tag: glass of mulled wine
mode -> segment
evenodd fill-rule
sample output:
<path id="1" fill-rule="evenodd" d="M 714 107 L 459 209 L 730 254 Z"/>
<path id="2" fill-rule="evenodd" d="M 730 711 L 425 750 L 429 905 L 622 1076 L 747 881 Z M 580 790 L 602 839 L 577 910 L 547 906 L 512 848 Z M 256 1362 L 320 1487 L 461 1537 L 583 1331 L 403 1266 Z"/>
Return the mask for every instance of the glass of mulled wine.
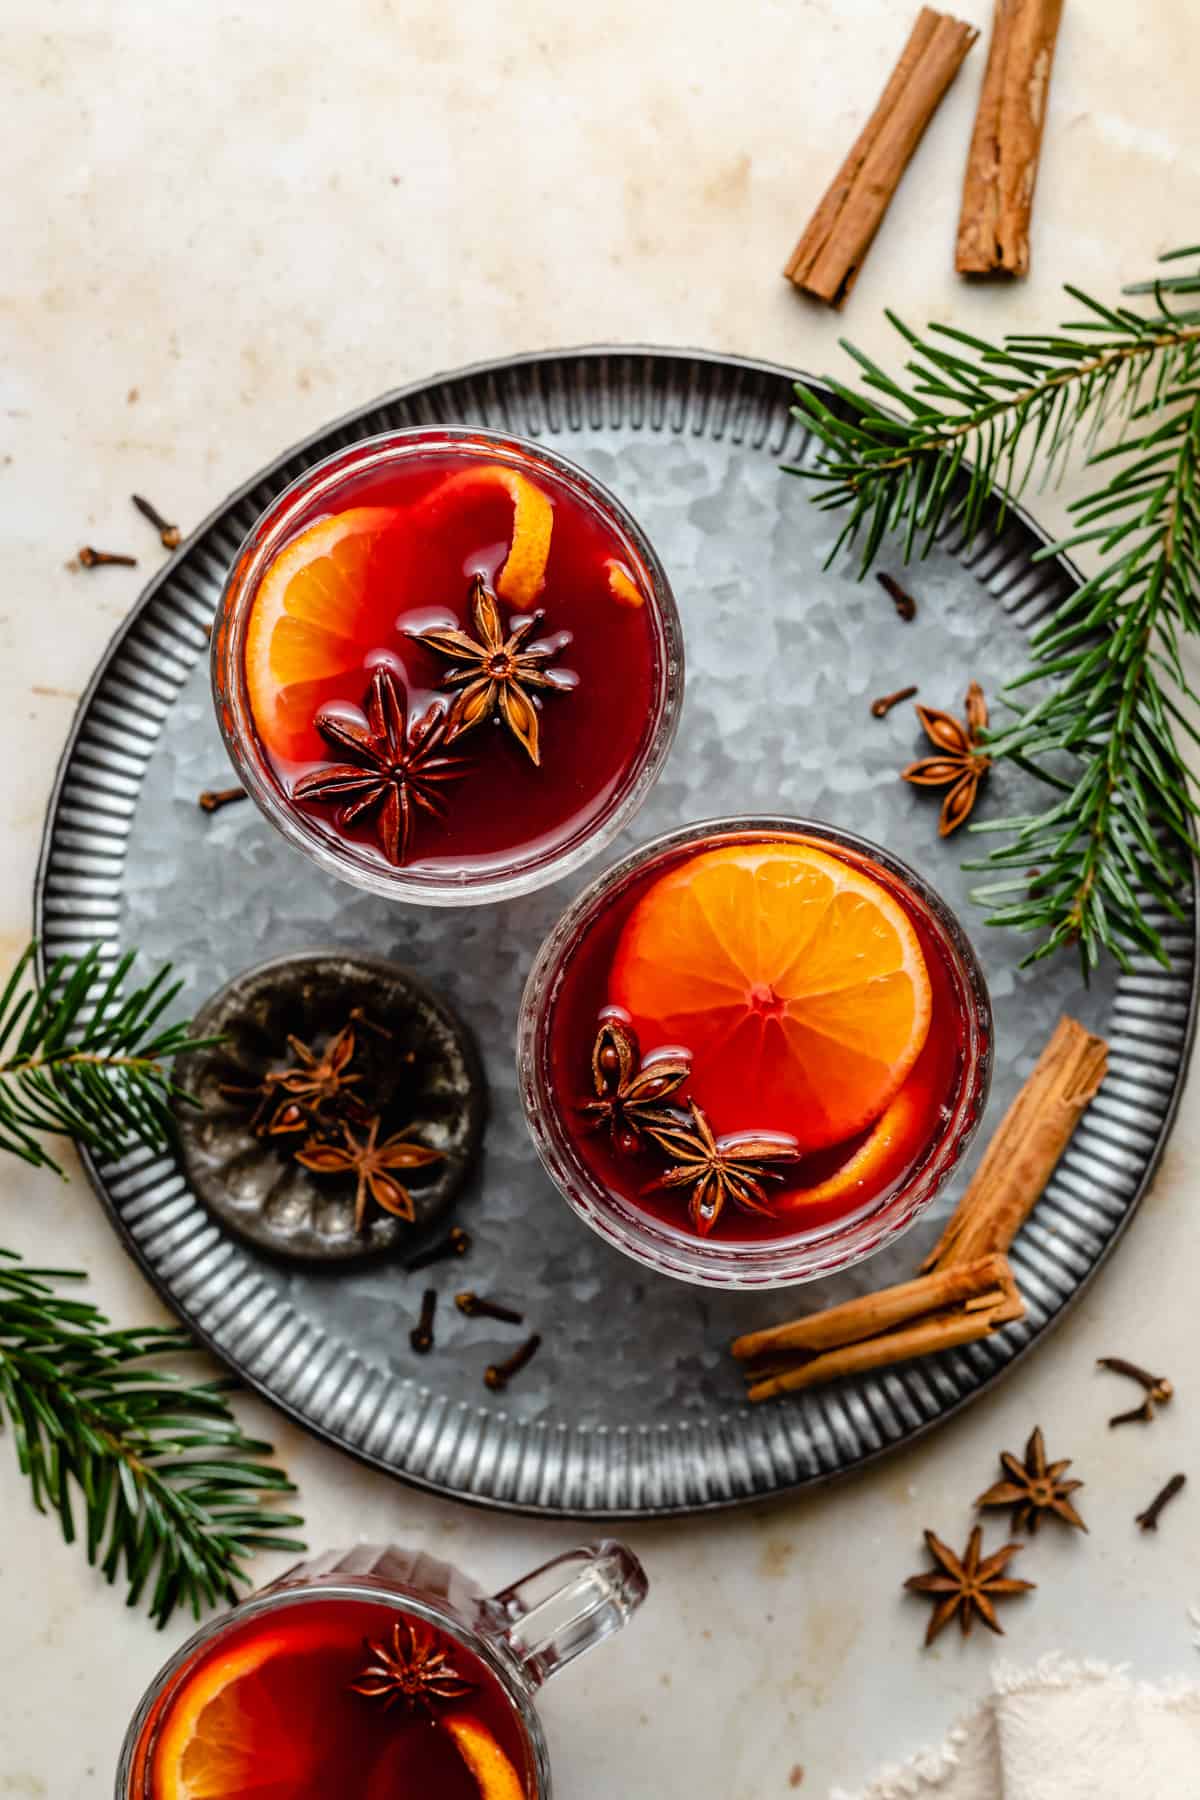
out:
<path id="1" fill-rule="evenodd" d="M 742 1288 L 787 1286 L 846 1268 L 892 1241 L 929 1205 L 962 1157 L 981 1118 L 991 1077 L 992 1018 L 984 977 L 968 940 L 946 905 L 916 873 L 876 845 L 805 819 L 750 818 L 704 822 L 658 838 L 607 871 L 573 903 L 545 942 L 527 981 L 519 1024 L 519 1077 L 527 1120 L 541 1159 L 570 1206 L 598 1233 L 645 1265 L 696 1284 Z"/>
<path id="2" fill-rule="evenodd" d="M 645 1575 L 633 1555 L 619 1544 L 602 1542 L 558 1558 L 492 1598 L 458 1571 L 426 1555 L 369 1546 L 308 1561 L 197 1633 L 160 1671 L 138 1707 L 121 1752 L 115 1794 L 120 1800 L 401 1800 L 551 1800 L 552 1788 L 546 1745 L 532 1700 L 550 1674 L 622 1627 L 646 1595 Z"/>
<path id="3" fill-rule="evenodd" d="M 386 896 L 432 904 L 480 903 L 530 891 L 576 868 L 614 836 L 643 803 L 671 747 L 683 695 L 683 650 L 678 618 L 667 577 L 644 534 L 615 497 L 581 469 L 541 446 L 469 428 L 401 430 L 354 445 L 306 472 L 269 505 L 248 534 L 226 584 L 213 632 L 212 673 L 217 716 L 231 757 L 252 798 L 285 836 L 330 873 Z"/>

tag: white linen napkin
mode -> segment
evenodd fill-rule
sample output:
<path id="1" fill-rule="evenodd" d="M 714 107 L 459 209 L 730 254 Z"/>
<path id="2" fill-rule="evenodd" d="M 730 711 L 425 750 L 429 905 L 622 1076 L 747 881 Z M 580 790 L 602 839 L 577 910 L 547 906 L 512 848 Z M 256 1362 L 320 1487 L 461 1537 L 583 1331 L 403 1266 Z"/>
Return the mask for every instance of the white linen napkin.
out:
<path id="1" fill-rule="evenodd" d="M 1060 1800 L 1200 1800 L 1200 1685 L 1181 1681 L 1161 1688 L 1134 1682 L 1123 1669 L 1050 1656 L 1026 1672 L 997 1664 L 991 1694 L 952 1728 L 944 1744 L 900 1766 L 886 1768 L 857 1796 L 836 1789 L 830 1800 Z"/>

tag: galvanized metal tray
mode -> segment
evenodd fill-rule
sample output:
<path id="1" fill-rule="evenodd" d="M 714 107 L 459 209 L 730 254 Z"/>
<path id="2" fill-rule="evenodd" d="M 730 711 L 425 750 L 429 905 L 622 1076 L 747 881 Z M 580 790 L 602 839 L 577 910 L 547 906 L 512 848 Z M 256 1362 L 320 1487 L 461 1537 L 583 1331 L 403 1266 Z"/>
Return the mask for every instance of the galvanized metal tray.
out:
<path id="1" fill-rule="evenodd" d="M 292 950 L 347 946 L 392 956 L 419 969 L 473 1025 L 483 1048 L 493 1107 L 480 1173 L 458 1207 L 476 1242 L 470 1262 L 433 1271 L 444 1294 L 434 1356 L 412 1358 L 407 1337 L 425 1278 L 389 1264 L 316 1273 L 274 1262 L 231 1238 L 190 1191 L 170 1155 L 88 1163 L 91 1179 L 126 1246 L 186 1325 L 265 1396 L 327 1440 L 423 1488 L 498 1507 L 556 1515 L 649 1516 L 709 1509 L 796 1489 L 848 1471 L 936 1424 L 976 1395 L 1048 1333 L 1128 1225 L 1170 1131 L 1195 1018 L 1196 910 L 1191 894 L 1185 923 L 1159 919 L 1173 963 L 1102 974 L 1086 991 L 1070 958 L 1020 971 L 1020 942 L 986 926 L 967 898 L 963 839 L 938 842 L 935 801 L 895 779 L 921 745 L 911 708 L 874 721 L 869 698 L 914 680 L 929 703 L 956 711 L 971 676 L 993 692 L 1027 660 L 1026 633 L 1078 579 L 1066 563 L 1032 560 L 1043 536 L 1020 514 L 969 552 L 947 539 L 909 579 L 920 613 L 904 625 L 877 584 L 822 566 L 837 527 L 778 466 L 808 454 L 803 428 L 790 417 L 792 371 L 755 362 L 682 351 L 599 349 L 529 356 L 437 378 L 377 400 L 291 450 L 221 505 L 155 577 L 113 642 L 80 706 L 52 795 L 36 889 L 36 919 L 47 957 L 100 942 L 176 963 L 193 1007 L 241 967 Z M 910 1274 L 962 1186 L 896 1246 L 854 1272 L 787 1295 L 708 1294 L 640 1271 L 577 1223 L 541 1173 L 519 1111 L 512 1057 L 520 985 L 541 937 L 594 867 L 573 880 L 493 909 L 430 911 L 391 905 L 326 878 L 295 855 L 251 806 L 205 818 L 194 799 L 227 772 L 209 697 L 205 632 L 231 559 L 260 509 L 302 470 L 341 446 L 391 427 L 465 421 L 546 439 L 614 487 L 651 534 L 675 585 L 686 636 L 689 684 L 678 742 L 653 797 L 611 856 L 669 826 L 716 813 L 803 813 L 854 828 L 913 860 L 961 913 L 987 970 L 997 1018 L 997 1074 L 977 1153 L 1064 1009 L 1110 1038 L 1112 1072 L 1013 1251 L 1028 1317 L 988 1342 L 752 1411 L 726 1347 L 736 1333 Z M 505 1395 L 486 1392 L 482 1369 L 511 1346 L 512 1332 L 458 1316 L 447 1299 L 469 1283 L 519 1302 L 545 1337 L 541 1353 Z M 994 774 L 979 816 L 1024 810 L 1026 777 L 1006 769 Z"/>

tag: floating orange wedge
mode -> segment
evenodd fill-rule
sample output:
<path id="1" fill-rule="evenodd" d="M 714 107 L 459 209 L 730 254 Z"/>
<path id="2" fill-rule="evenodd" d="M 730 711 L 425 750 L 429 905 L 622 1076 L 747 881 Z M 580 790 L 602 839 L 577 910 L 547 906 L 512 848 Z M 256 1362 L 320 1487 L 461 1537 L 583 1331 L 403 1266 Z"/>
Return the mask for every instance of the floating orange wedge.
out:
<path id="1" fill-rule="evenodd" d="M 426 495 L 419 508 L 435 528 L 440 518 L 467 500 L 497 493 L 508 495 L 513 507 L 512 533 L 509 553 L 495 583 L 498 596 L 514 608 L 527 609 L 534 604 L 544 584 L 553 526 L 553 502 L 540 487 L 516 470 L 500 463 L 484 463 L 463 469 L 446 478 Z"/>
<path id="2" fill-rule="evenodd" d="M 772 1194 L 772 1211 L 779 1216 L 815 1213 L 829 1208 L 848 1209 L 858 1196 L 865 1200 L 879 1194 L 909 1167 L 929 1136 L 930 1097 L 919 1088 L 915 1077 L 905 1083 L 856 1151 L 824 1181 L 806 1188 L 794 1188 Z"/>
<path id="3" fill-rule="evenodd" d="M 323 1663 L 314 1658 L 314 1691 L 307 1692 L 293 1628 L 286 1634 L 262 1633 L 212 1660 L 187 1681 L 167 1713 L 154 1748 L 152 1790 L 157 1800 L 287 1800 L 308 1789 L 318 1766 Z M 271 1756 L 263 1758 L 264 1721 L 276 1720 L 270 1732 Z"/>
<path id="4" fill-rule="evenodd" d="M 528 1800 L 524 1783 L 503 1748 L 483 1721 L 470 1714 L 445 1715 L 440 1722 L 455 1741 L 461 1757 L 476 1783 L 482 1800 Z"/>
<path id="5" fill-rule="evenodd" d="M 924 1045 L 932 1015 L 930 982 L 919 940 L 902 906 L 881 883 L 803 840 L 722 846 L 685 860 L 654 884 L 635 906 L 617 946 L 609 998 L 632 1014 L 644 1053 L 664 1043 L 683 1044 L 693 1053 L 690 1091 L 720 1133 L 769 1129 L 793 1134 L 806 1152 L 826 1148 L 858 1134 L 876 1121 L 897 1095 Z"/>
<path id="6" fill-rule="evenodd" d="M 526 1789 L 510 1759 L 486 1725 L 472 1714 L 438 1714 L 435 1719 L 423 1722 L 397 1718 L 395 1732 L 372 1769 L 362 1800 L 527 1800 Z"/>
<path id="7" fill-rule="evenodd" d="M 627 567 L 615 558 L 608 558 L 605 562 L 609 588 L 612 597 L 621 604 L 636 608 L 644 605 L 645 597 L 642 591 L 632 577 Z"/>
<path id="8" fill-rule="evenodd" d="M 365 614 L 369 563 L 384 536 L 403 516 L 397 509 L 360 506 L 321 520 L 301 532 L 268 566 L 255 596 L 247 629 L 245 661 L 249 700 L 258 734 L 269 747 L 284 756 L 302 754 L 322 683 L 358 667 L 373 637 Z"/>

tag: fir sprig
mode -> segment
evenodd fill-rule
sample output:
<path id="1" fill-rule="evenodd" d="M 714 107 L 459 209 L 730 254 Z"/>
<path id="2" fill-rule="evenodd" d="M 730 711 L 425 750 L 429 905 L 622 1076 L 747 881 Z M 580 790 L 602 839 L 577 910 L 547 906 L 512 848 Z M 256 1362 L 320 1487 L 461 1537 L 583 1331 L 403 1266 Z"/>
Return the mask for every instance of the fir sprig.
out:
<path id="1" fill-rule="evenodd" d="M 85 1552 L 111 1583 L 124 1576 L 131 1607 L 144 1600 L 160 1627 L 181 1603 L 199 1615 L 204 1606 L 236 1598 L 236 1584 L 245 1580 L 244 1559 L 257 1549 L 302 1551 L 305 1546 L 286 1535 L 303 1520 L 262 1504 L 295 1489 L 269 1460 L 272 1446 L 244 1435 L 224 1398 L 235 1384 L 221 1379 L 192 1385 L 158 1363 L 164 1357 L 196 1350 L 184 1331 L 151 1327 L 116 1331 L 97 1307 L 60 1294 L 58 1284 L 83 1279 L 77 1272 L 28 1268 L 10 1252 L 0 1249 L 0 1408 L 38 1509 L 57 1513 L 66 1541 L 76 1540 L 76 1508 L 82 1508 Z"/>
<path id="2" fill-rule="evenodd" d="M 991 922 L 1040 935 L 1029 961 L 1076 942 L 1087 970 L 1108 950 L 1125 966 L 1139 952 L 1167 961 L 1160 934 L 1145 916 L 1149 906 L 1180 917 L 1180 894 L 1189 877 L 1198 813 L 1197 790 L 1176 745 L 1174 727 L 1200 743 L 1186 708 L 1199 703 L 1182 665 L 1181 640 L 1200 629 L 1200 308 L 1171 304 L 1200 293 L 1200 246 L 1164 258 L 1197 265 L 1128 290 L 1154 300 L 1149 308 L 1107 307 L 1073 287 L 1066 290 L 1086 313 L 1052 333 L 1008 335 L 996 344 L 937 323 L 923 337 L 889 314 L 909 346 L 905 383 L 847 344 L 882 405 L 834 380 L 834 404 L 799 386 L 796 411 L 821 442 L 816 464 L 791 470 L 816 484 L 818 505 L 848 513 L 832 556 L 856 544 L 863 574 L 890 533 L 899 533 L 905 559 L 926 554 L 941 535 L 954 528 L 969 542 L 983 529 L 1002 529 L 1007 503 L 1023 492 L 1035 467 L 1053 479 L 1077 446 L 1096 479 L 1070 509 L 1074 529 L 1040 557 L 1089 546 L 1098 567 L 1033 636 L 1031 667 L 1008 688 L 1013 721 L 988 735 L 988 753 L 1037 775 L 1052 791 L 1042 811 L 971 828 L 1004 834 L 1008 840 L 973 868 L 999 872 L 974 897 L 992 906 Z M 1117 442 L 1101 444 L 1100 434 L 1115 420 Z M 1044 689 L 1029 701 L 1022 692 L 1035 682 Z"/>
<path id="3" fill-rule="evenodd" d="M 59 958 L 38 987 L 28 984 L 37 946 L 28 946 L 0 996 L 0 1151 L 10 1151 L 30 1163 L 63 1172 L 38 1134 L 69 1135 L 110 1159 L 136 1143 L 159 1148 L 170 1126 L 171 1061 L 192 1044 L 186 1024 L 163 1026 L 158 1021 L 181 987 L 164 968 L 145 985 L 125 994 L 124 985 L 135 956 L 127 953 L 106 976 L 98 947 L 78 959 Z"/>
<path id="4" fill-rule="evenodd" d="M 60 1285 L 85 1279 L 76 1271 L 29 1268 L 9 1250 L 0 1249 L 0 1424 L 6 1425 L 38 1510 L 55 1512 L 67 1542 L 76 1540 L 78 1511 L 88 1558 L 112 1582 L 124 1578 L 130 1606 L 144 1602 L 161 1626 L 181 1603 L 198 1615 L 204 1606 L 233 1598 L 254 1550 L 304 1550 L 287 1534 L 303 1520 L 275 1510 L 274 1501 L 295 1489 L 273 1462 L 271 1445 L 244 1435 L 225 1398 L 236 1384 L 226 1379 L 189 1383 L 162 1360 L 197 1352 L 186 1331 L 153 1327 L 117 1330 L 95 1305 L 62 1294 Z M 57 962 L 40 985 L 30 981 L 35 946 L 21 957 L 0 999 L 0 1148 L 36 1166 L 59 1167 L 37 1134 L 72 1135 L 110 1160 L 136 1142 L 158 1151 L 168 1139 L 171 1059 L 193 1043 L 186 1024 L 159 1024 L 179 988 L 166 969 L 127 995 L 123 986 L 133 958 L 125 955 L 106 977 L 99 949 Z"/>

